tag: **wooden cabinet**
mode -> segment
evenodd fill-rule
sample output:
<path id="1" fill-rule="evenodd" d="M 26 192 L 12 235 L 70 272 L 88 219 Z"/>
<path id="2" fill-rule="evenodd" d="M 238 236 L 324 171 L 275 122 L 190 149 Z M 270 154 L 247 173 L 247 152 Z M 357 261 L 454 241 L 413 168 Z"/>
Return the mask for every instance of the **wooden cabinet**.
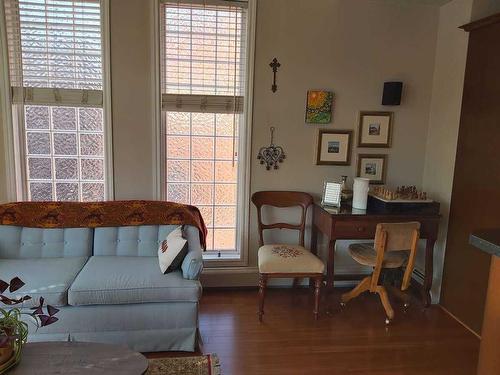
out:
<path id="1" fill-rule="evenodd" d="M 475 331 L 481 332 L 488 280 L 491 256 L 479 251 L 469 244 L 469 235 L 476 230 L 500 227 L 500 62 L 500 14 L 463 26 L 465 31 L 470 33 L 464 87 L 450 214 L 441 298 L 442 305 Z"/>

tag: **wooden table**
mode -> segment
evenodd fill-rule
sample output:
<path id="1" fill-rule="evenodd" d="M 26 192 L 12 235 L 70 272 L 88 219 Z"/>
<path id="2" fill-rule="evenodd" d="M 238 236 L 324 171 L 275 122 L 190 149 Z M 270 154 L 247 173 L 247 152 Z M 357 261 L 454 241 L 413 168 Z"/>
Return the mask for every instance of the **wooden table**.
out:
<path id="1" fill-rule="evenodd" d="M 364 239 L 374 239 L 376 224 L 384 222 L 400 222 L 417 221 L 421 223 L 421 238 L 426 239 L 424 284 L 420 286 L 424 305 L 428 306 L 431 302 L 430 290 L 432 286 L 433 270 L 433 259 L 434 245 L 438 235 L 440 215 L 435 213 L 428 213 L 436 210 L 422 209 L 416 209 L 410 212 L 399 213 L 387 212 L 380 210 L 373 211 L 367 210 L 356 210 L 349 206 L 343 206 L 339 208 L 324 208 L 316 203 L 313 208 L 313 217 L 311 243 L 311 251 L 316 254 L 317 248 L 318 233 L 322 233 L 328 238 L 327 289 L 333 288 L 334 280 L 352 280 L 359 279 L 361 275 L 334 275 L 334 257 L 336 241 L 341 240 Z M 437 207 L 438 212 L 439 203 Z"/>
<path id="2" fill-rule="evenodd" d="M 20 363 L 8 373 L 12 375 L 49 375 L 54 374 L 77 375 L 84 374 L 137 375 L 144 374 L 148 367 L 148 360 L 141 354 L 120 346 L 93 343 L 75 342 L 42 342 L 38 343 L 29 343 L 24 346 Z"/>

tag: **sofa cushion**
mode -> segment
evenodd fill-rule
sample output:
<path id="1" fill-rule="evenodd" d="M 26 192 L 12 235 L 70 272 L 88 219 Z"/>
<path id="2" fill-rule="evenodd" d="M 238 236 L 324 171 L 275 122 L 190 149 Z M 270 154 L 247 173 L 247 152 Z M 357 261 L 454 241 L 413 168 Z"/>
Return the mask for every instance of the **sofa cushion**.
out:
<path id="1" fill-rule="evenodd" d="M 92 249 L 93 229 L 85 228 L 31 228 L 14 226 L 0 225 L 0 258 L 8 258 L 12 259 L 23 258 L 71 257 L 87 257 L 92 255 Z"/>
<path id="2" fill-rule="evenodd" d="M 25 295 L 29 295 L 33 298 L 25 302 L 24 307 L 31 307 L 38 303 L 39 297 L 44 297 L 46 304 L 57 306 L 62 306 L 67 305 L 67 292 L 72 283 L 89 258 L 86 257 L 71 257 L 67 258 L 49 258 L 27 259 L 0 259 L 0 277 L 7 282 L 17 275 L 26 285 L 12 295 L 18 297 Z"/>
<path id="3" fill-rule="evenodd" d="M 203 269 L 203 252 L 199 238 L 199 231 L 197 227 L 191 226 L 185 226 L 185 232 L 188 242 L 188 252 L 183 261 L 181 267 L 184 279 L 198 280 Z"/>
<path id="4" fill-rule="evenodd" d="M 159 247 L 158 252 L 159 264 L 161 272 L 165 274 L 181 268 L 181 265 L 187 253 L 187 249 L 188 245 L 186 240 L 183 235 L 182 227 L 180 226 L 167 236 L 165 240 L 162 241 Z"/>
<path id="5" fill-rule="evenodd" d="M 116 255 L 119 256 L 152 256 L 156 257 L 159 245 L 170 233 L 178 227 L 177 225 L 141 225 L 139 226 L 105 227 L 95 229 L 94 242 L 94 251 L 93 255 L 106 256 Z"/>
<path id="6" fill-rule="evenodd" d="M 201 294 L 201 284 L 197 281 L 184 279 L 180 270 L 164 275 L 158 268 L 158 258 L 152 257 L 93 256 L 87 263 L 74 282 L 68 293 L 69 304 L 75 306 L 86 305 L 119 304 L 182 301 L 197 302 Z"/>

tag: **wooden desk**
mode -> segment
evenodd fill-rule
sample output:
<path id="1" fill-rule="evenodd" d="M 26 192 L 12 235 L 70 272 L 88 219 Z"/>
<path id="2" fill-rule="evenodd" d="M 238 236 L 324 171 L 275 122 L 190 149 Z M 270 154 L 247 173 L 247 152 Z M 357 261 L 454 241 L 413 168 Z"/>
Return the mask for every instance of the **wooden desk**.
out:
<path id="1" fill-rule="evenodd" d="M 378 210 L 376 212 L 368 210 L 364 211 L 353 209 L 349 206 L 343 206 L 338 209 L 326 209 L 316 203 L 313 208 L 313 217 L 311 241 L 311 251 L 316 254 L 318 234 L 319 231 L 328 238 L 327 285 L 328 289 L 333 288 L 334 280 L 341 280 L 356 279 L 358 275 L 334 275 L 334 261 L 335 245 L 337 240 L 364 239 L 374 239 L 376 224 L 383 222 L 400 222 L 417 221 L 421 223 L 421 230 L 420 235 L 422 239 L 426 239 L 425 269 L 424 284 L 420 287 L 425 307 L 431 303 L 430 290 L 432 286 L 433 270 L 433 259 L 434 245 L 438 235 L 440 214 L 427 213 L 423 210 L 405 213 L 391 213 Z"/>

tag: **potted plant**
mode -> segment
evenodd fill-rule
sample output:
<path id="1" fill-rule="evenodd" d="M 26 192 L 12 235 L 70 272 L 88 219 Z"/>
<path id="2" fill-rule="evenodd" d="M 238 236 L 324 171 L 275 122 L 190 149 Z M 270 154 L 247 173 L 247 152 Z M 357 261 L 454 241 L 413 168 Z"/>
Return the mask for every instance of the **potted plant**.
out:
<path id="1" fill-rule="evenodd" d="M 28 335 L 28 324 L 21 318 L 25 316 L 34 323 L 37 329 L 54 323 L 59 319 L 55 316 L 59 310 L 52 306 L 48 305 L 44 311 L 44 300 L 41 296 L 37 305 L 29 310 L 25 310 L 15 306 L 23 304 L 26 301 L 31 300 L 31 296 L 25 295 L 20 297 L 14 298 L 4 295 L 7 292 L 12 293 L 16 292 L 26 284 L 20 278 L 15 277 L 8 283 L 0 279 L 0 301 L 6 308 L 0 308 L 0 374 L 17 364 L 20 360 L 22 347 L 26 342 Z"/>

